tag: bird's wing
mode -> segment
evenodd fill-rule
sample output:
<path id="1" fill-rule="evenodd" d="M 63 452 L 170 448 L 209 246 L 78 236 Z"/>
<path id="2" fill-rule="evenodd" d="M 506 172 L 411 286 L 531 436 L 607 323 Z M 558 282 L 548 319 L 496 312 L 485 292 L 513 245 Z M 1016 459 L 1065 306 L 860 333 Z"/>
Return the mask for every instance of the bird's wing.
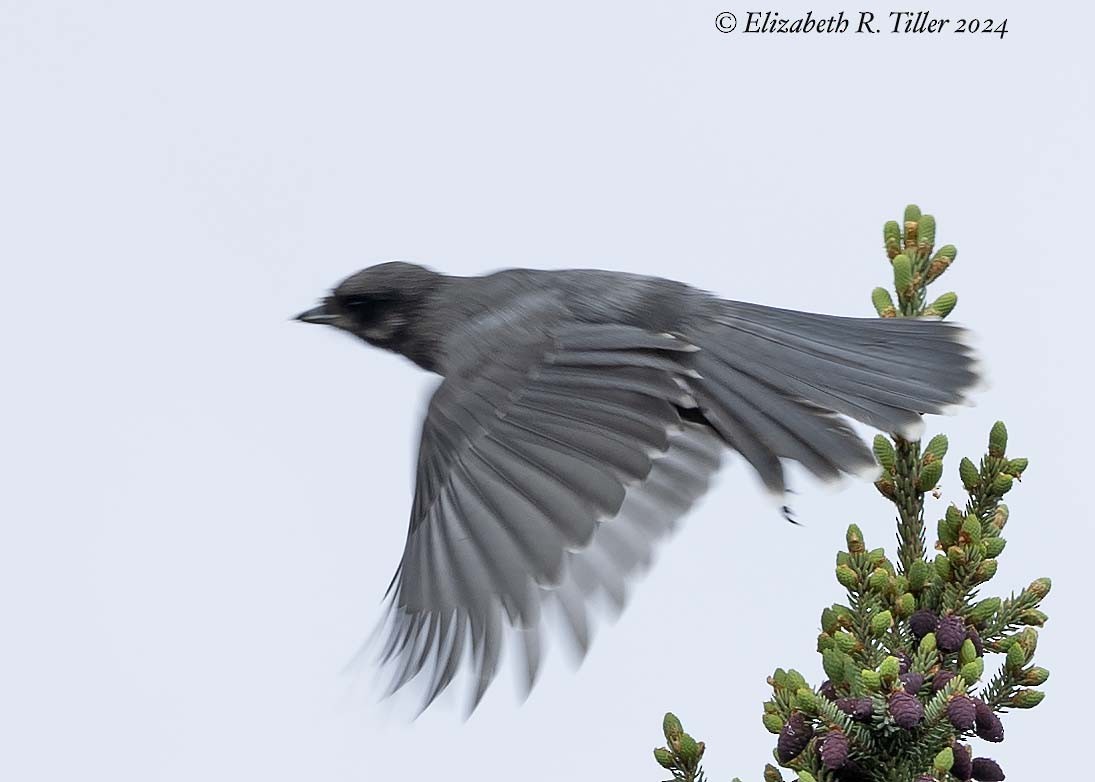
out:
<path id="1" fill-rule="evenodd" d="M 534 682 L 541 655 L 541 610 L 551 605 L 582 652 L 589 642 L 588 603 L 596 595 L 622 606 L 628 578 L 650 562 L 653 543 L 665 534 L 706 488 L 719 463 L 722 444 L 709 428 L 682 421 L 677 406 L 693 405 L 682 381 L 689 372 L 678 359 L 695 349 L 681 338 L 626 326 L 571 324 L 524 339 L 519 346 L 484 352 L 484 358 L 447 377 L 431 398 L 422 432 L 410 529 L 401 563 L 391 585 L 382 660 L 393 667 L 392 692 L 415 678 L 426 683 L 425 709 L 463 667 L 472 670 L 474 708 L 497 672 L 504 635 L 512 635 L 527 666 L 527 686 Z"/>

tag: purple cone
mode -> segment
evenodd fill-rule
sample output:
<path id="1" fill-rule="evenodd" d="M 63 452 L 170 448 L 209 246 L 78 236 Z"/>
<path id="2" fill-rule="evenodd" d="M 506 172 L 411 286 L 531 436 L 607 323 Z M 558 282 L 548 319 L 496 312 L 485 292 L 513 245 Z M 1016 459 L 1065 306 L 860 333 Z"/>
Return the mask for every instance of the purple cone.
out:
<path id="1" fill-rule="evenodd" d="M 964 694 L 957 694 L 949 703 L 947 707 L 947 717 L 954 728 L 960 731 L 972 730 L 975 726 L 977 709 L 973 700 Z"/>
<path id="2" fill-rule="evenodd" d="M 972 778 L 981 782 L 1001 782 L 1005 779 L 1005 775 L 999 765 L 993 759 L 979 757 L 972 760 Z"/>
<path id="3" fill-rule="evenodd" d="M 942 669 L 935 673 L 932 678 L 932 688 L 933 692 L 937 693 L 943 689 L 955 676 L 955 673 L 946 669 Z"/>
<path id="4" fill-rule="evenodd" d="M 967 636 L 965 624 L 961 617 L 952 615 L 942 618 L 936 631 L 937 648 L 944 652 L 955 652 L 959 650 Z"/>
<path id="5" fill-rule="evenodd" d="M 986 703 L 978 699 L 975 702 L 976 712 L 975 716 L 976 734 L 984 740 L 992 742 L 1001 742 L 1004 738 L 1004 729 L 999 718 Z"/>
<path id="6" fill-rule="evenodd" d="M 849 751 L 849 739 L 842 731 L 834 731 L 829 733 L 822 739 L 820 747 L 820 757 L 825 768 L 829 770 L 836 770 L 842 768 L 847 762 Z"/>
<path id="7" fill-rule="evenodd" d="M 839 709 L 850 716 L 853 720 L 861 722 L 869 722 L 873 714 L 873 701 L 869 698 L 860 698 L 848 697 L 837 699 L 836 704 Z"/>
<path id="8" fill-rule="evenodd" d="M 930 611 L 922 609 L 913 613 L 908 620 L 910 628 L 913 634 L 918 641 L 928 634 L 936 631 L 939 624 L 939 619 L 937 615 Z"/>
<path id="9" fill-rule="evenodd" d="M 836 689 L 832 682 L 830 680 L 826 680 L 819 686 L 819 694 L 831 701 L 835 701 L 838 697 Z"/>
<path id="10" fill-rule="evenodd" d="M 777 743 L 777 753 L 780 763 L 786 763 L 800 754 L 805 748 L 815 733 L 813 729 L 801 713 L 796 711 L 792 713 L 779 735 Z"/>
<path id="11" fill-rule="evenodd" d="M 888 705 L 891 716 L 897 726 L 909 730 L 917 726 L 924 717 L 924 707 L 917 698 L 903 691 L 899 691 L 892 694 L 889 698 Z"/>
<path id="12" fill-rule="evenodd" d="M 954 759 L 950 772 L 955 778 L 964 782 L 971 779 L 972 773 L 972 749 L 967 745 L 953 743 L 952 748 Z"/>
<path id="13" fill-rule="evenodd" d="M 923 686 L 925 679 L 922 673 L 914 672 L 901 674 L 899 678 L 906 692 L 912 695 L 916 695 Z"/>

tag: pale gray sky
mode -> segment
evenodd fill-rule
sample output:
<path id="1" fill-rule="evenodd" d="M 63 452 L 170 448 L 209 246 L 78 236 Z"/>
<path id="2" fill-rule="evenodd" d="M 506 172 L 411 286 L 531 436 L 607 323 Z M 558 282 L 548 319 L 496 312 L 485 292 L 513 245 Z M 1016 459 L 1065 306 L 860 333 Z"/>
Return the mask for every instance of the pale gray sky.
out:
<path id="1" fill-rule="evenodd" d="M 1027 479 L 1013 494 L 997 592 L 1048 574 L 1056 581 L 1038 659 L 1053 672 L 1042 707 L 1005 718 L 1008 741 L 989 750 L 1013 780 L 1061 773 L 1087 722 L 1090 513 L 1090 249 L 1092 152 L 1091 10 L 1002 2 L 976 4 L 983 16 L 1008 17 L 1008 36 L 749 36 L 716 32 L 714 16 L 734 3 L 270 2 L 24 2 L 0 1 L 0 246 L 4 382 L 0 570 L 0 777 L 9 780 L 476 780 L 661 779 L 650 755 L 667 707 L 707 744 L 711 780 L 757 779 L 775 741 L 759 723 L 767 673 L 780 664 L 821 680 L 814 644 L 820 608 L 840 597 L 831 559 L 850 520 L 861 524 L 870 545 L 892 545 L 891 513 L 871 486 L 851 483 L 835 493 L 799 480 L 801 528 L 782 523 L 736 459 L 575 674 L 557 653 L 523 707 L 503 679 L 467 724 L 446 703 L 413 724 L 339 673 L 373 623 L 404 543 L 419 408 L 432 380 L 407 363 L 328 332 L 287 321 L 345 274 L 380 260 L 404 258 L 462 274 L 510 266 L 593 266 L 672 276 L 730 297 L 845 314 L 870 315 L 869 289 L 888 280 L 880 228 L 912 199 L 938 216 L 941 241 L 958 244 L 960 257 L 937 290 L 959 292 L 958 319 L 975 327 L 993 384 L 970 410 L 928 424 L 952 437 L 945 497 L 958 500 L 957 456 L 979 454 L 992 420 L 1007 419 L 1015 453 L 1032 459 Z"/>

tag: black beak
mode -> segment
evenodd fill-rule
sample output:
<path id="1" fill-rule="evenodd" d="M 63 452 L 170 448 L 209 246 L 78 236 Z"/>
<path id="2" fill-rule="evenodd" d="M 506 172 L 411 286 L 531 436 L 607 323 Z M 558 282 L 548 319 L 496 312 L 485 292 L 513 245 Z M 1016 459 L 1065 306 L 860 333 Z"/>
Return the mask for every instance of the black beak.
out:
<path id="1" fill-rule="evenodd" d="M 321 304 L 296 316 L 295 320 L 307 323 L 333 325 L 337 319 L 337 315 L 328 310 L 326 304 Z"/>

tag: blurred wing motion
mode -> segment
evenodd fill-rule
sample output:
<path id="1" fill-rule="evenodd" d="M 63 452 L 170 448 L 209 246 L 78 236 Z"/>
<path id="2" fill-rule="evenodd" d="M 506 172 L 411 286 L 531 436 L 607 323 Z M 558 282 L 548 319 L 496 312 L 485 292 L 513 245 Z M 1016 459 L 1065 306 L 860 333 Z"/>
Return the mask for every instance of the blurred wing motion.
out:
<path id="1" fill-rule="evenodd" d="M 540 660 L 541 610 L 545 601 L 556 600 L 578 649 L 584 651 L 591 637 L 585 600 L 601 592 L 619 605 L 624 601 L 627 576 L 650 562 L 652 546 L 705 490 L 724 446 L 709 428 L 682 420 L 677 407 L 692 404 L 678 377 L 686 371 L 674 357 L 696 349 L 680 339 L 627 326 L 580 326 L 559 329 L 552 338 L 527 343 L 518 354 L 488 356 L 479 366 L 445 380 L 432 397 L 423 429 L 410 531 L 390 597 L 389 633 L 382 658 L 396 663 L 392 691 L 419 674 L 430 677 L 424 708 L 449 684 L 467 655 L 476 678 L 473 709 L 497 672 L 505 619 L 522 637 L 530 687 Z"/>
<path id="2" fill-rule="evenodd" d="M 426 684 L 424 710 L 465 666 L 473 673 L 473 710 L 497 672 L 504 636 L 511 632 L 526 664 L 530 688 L 540 665 L 542 612 L 553 601 L 581 652 L 591 639 L 587 605 L 596 595 L 622 606 L 629 578 L 650 562 L 654 546 L 705 490 L 727 445 L 741 453 L 771 490 L 783 492 L 782 457 L 797 460 L 824 480 L 875 466 L 869 450 L 838 412 L 891 431 L 915 427 L 920 414 L 962 401 L 961 391 L 977 379 L 957 328 L 937 322 L 833 318 L 713 300 L 713 311 L 676 336 L 623 325 L 567 324 L 522 341 L 508 338 L 445 380 L 433 395 L 423 427 L 410 529 L 401 564 L 392 582 L 382 660 L 393 668 L 392 692 L 418 677 Z"/>

